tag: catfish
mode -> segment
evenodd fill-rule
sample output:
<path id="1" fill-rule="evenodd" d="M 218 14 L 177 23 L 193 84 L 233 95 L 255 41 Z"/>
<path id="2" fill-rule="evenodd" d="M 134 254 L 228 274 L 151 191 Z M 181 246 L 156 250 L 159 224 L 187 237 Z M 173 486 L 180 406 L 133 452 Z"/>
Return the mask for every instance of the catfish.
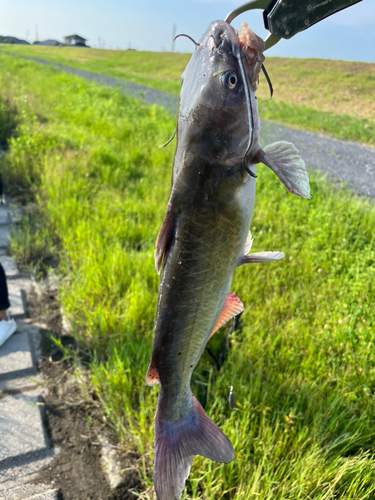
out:
<path id="1" fill-rule="evenodd" d="M 246 27 L 239 32 L 223 20 L 211 23 L 196 47 L 183 75 L 176 130 L 177 142 L 173 166 L 172 185 L 168 206 L 155 246 L 155 268 L 161 276 L 150 365 L 146 377 L 147 385 L 160 385 L 154 427 L 155 446 L 154 463 L 154 486 L 158 500 L 175 500 L 180 498 L 195 455 L 200 455 L 221 463 L 233 462 L 235 455 L 231 442 L 208 416 L 191 391 L 190 384 L 192 374 L 210 338 L 226 321 L 245 310 L 241 300 L 230 290 L 233 273 L 239 265 L 277 261 L 285 255 L 281 252 L 248 253 L 252 242 L 249 230 L 254 206 L 256 182 L 256 165 L 261 162 L 270 168 L 293 194 L 306 198 L 310 197 L 309 181 L 304 163 L 293 144 L 279 141 L 262 149 L 259 144 L 259 120 L 255 90 L 264 59 L 264 42 Z"/>

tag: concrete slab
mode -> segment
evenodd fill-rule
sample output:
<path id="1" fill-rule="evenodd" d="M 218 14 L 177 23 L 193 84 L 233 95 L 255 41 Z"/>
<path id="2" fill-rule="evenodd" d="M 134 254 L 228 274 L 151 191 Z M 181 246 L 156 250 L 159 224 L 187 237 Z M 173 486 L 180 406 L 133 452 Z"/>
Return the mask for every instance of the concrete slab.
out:
<path id="1" fill-rule="evenodd" d="M 20 289 L 9 285 L 11 285 L 10 281 L 7 281 L 8 289 L 8 294 L 10 305 L 9 312 L 12 317 L 22 318 L 26 317 L 23 304 L 23 298 L 22 293 Z"/>
<path id="2" fill-rule="evenodd" d="M 38 484 L 29 484 L 38 479 L 38 474 L 41 469 L 49 465 L 55 455 L 51 451 L 50 455 L 41 459 L 19 466 L 14 466 L 11 470 L 3 471 L 0 480 L 0 500 L 4 498 L 8 499 L 19 498 L 27 498 L 30 496 L 42 493 L 52 488 L 52 484 L 43 484 L 38 482 Z"/>
<path id="3" fill-rule="evenodd" d="M 10 209 L 8 208 L 10 207 L 4 207 L 2 210 L 0 207 L 0 225 L 7 224 L 11 224 L 12 222 L 12 214 Z"/>
<path id="4" fill-rule="evenodd" d="M 27 323 L 27 320 L 23 321 L 17 321 L 18 333 L 27 333 L 28 335 L 30 345 L 31 349 L 31 354 L 33 358 L 34 364 L 36 367 L 41 354 L 41 350 L 40 346 L 41 340 L 41 328 L 33 324 Z"/>
<path id="5" fill-rule="evenodd" d="M 0 381 L 14 379 L 18 376 L 33 375 L 37 373 L 36 369 L 34 365 L 30 345 L 29 338 L 27 333 L 20 334 L 14 334 L 4 345 L 0 347 Z"/>
<path id="6" fill-rule="evenodd" d="M 12 257 L 7 255 L 2 255 L 4 256 L 0 256 L 0 261 L 4 269 L 7 278 L 18 275 L 20 273 L 19 272 L 13 258 Z"/>
<path id="7" fill-rule="evenodd" d="M 35 334 L 38 338 L 39 336 L 39 331 L 41 327 L 37 327 L 34 325 L 29 323 L 27 318 L 23 319 L 21 319 L 16 321 L 17 325 L 17 329 L 16 334 L 25 333 L 30 333 Z"/>
<path id="8" fill-rule="evenodd" d="M 9 396 L 14 396 L 21 393 L 27 393 L 28 396 L 40 396 L 42 391 L 43 396 L 46 395 L 47 391 L 43 384 L 43 379 L 39 376 L 31 379 L 25 378 L 17 379 L 13 381 L 6 381 L 1 384 L 0 395 L 0 400 L 5 398 Z"/>
<path id="9" fill-rule="evenodd" d="M 15 223 L 20 222 L 24 213 L 20 207 L 18 206 L 10 199 L 7 205 L 11 213 L 12 222 Z"/>
<path id="10" fill-rule="evenodd" d="M 36 387 L 36 385 L 41 383 L 41 377 L 37 371 L 35 362 L 39 346 L 39 338 L 31 325 L 28 325 L 28 329 L 22 333 L 15 333 L 0 349 L 0 397 L 4 397 L 5 394 L 10 394 L 23 388 L 28 391 Z"/>
<path id="11" fill-rule="evenodd" d="M 0 236 L 0 247 L 8 247 L 9 245 L 9 241 L 11 233 L 11 226 L 9 225 L 5 225 L 1 227 Z"/>
<path id="12" fill-rule="evenodd" d="M 51 486 L 43 485 L 30 484 L 26 483 L 26 484 L 14 488 L 4 489 L 3 493 L 0 490 L 0 500 L 59 500 L 59 495 L 57 490 L 51 489 Z"/>
<path id="13" fill-rule="evenodd" d="M 15 396 L 8 396 L 0 401 L 0 480 L 6 480 L 13 467 L 27 464 L 45 458 L 52 453 L 43 426 L 40 404 L 43 408 L 42 398 L 24 394 L 20 394 Z"/>
<path id="14" fill-rule="evenodd" d="M 25 500 L 58 500 L 59 498 L 59 494 L 58 490 L 50 490 L 42 494 L 31 496 L 33 497 L 27 497 L 29 498 Z"/>
<path id="15" fill-rule="evenodd" d="M 11 306 L 9 311 L 12 316 L 25 317 L 26 312 L 27 308 L 26 297 L 32 285 L 32 281 L 21 277 L 18 279 L 13 280 L 11 279 L 7 280 L 8 291 L 9 299 Z"/>
<path id="16" fill-rule="evenodd" d="M 9 217 L 13 223 L 21 220 L 23 212 L 20 207 L 15 204 L 12 199 L 7 197 L 3 196 L 3 200 L 6 202 L 2 205 L 0 205 L 0 224 L 8 223 Z"/>

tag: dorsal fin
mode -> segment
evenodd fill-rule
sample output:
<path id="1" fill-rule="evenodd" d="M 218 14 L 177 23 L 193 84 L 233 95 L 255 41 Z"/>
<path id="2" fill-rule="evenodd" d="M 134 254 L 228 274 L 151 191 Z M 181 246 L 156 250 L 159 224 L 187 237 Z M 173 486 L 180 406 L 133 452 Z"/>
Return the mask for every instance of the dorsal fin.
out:
<path id="1" fill-rule="evenodd" d="M 158 385 L 160 382 L 159 374 L 154 360 L 152 357 L 151 360 L 146 376 L 146 383 L 149 387 L 150 386 Z"/>
<path id="2" fill-rule="evenodd" d="M 165 261 L 167 255 L 174 236 L 175 222 L 174 217 L 172 211 L 172 207 L 171 203 L 168 203 L 168 207 L 166 215 L 164 219 L 161 227 L 156 241 L 154 254 L 155 262 L 155 269 L 159 275 L 163 261 Z"/>
<path id="3" fill-rule="evenodd" d="M 233 293 L 229 292 L 223 307 L 214 327 L 210 336 L 211 338 L 217 330 L 222 326 L 230 319 L 239 314 L 243 312 L 244 308 L 243 304 L 239 298 Z"/>

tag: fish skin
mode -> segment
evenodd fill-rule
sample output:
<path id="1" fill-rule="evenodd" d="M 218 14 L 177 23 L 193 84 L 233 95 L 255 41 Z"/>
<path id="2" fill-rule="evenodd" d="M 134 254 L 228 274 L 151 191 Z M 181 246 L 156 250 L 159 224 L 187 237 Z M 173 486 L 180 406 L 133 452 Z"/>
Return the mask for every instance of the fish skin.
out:
<path id="1" fill-rule="evenodd" d="M 173 166 L 172 185 L 167 214 L 159 234 L 155 251 L 156 268 L 161 271 L 161 275 L 150 369 L 146 380 L 149 385 L 160 384 L 155 426 L 155 453 L 154 476 L 155 489 L 158 500 L 175 500 L 180 498 L 194 455 L 199 454 L 224 463 L 234 460 L 233 447 L 227 438 L 209 418 L 191 392 L 190 385 L 191 376 L 204 350 L 228 296 L 234 270 L 243 259 L 254 206 L 256 179 L 246 172 L 243 158 L 248 147 L 249 129 L 247 103 L 238 62 L 233 53 L 241 53 L 237 32 L 225 21 L 215 21 L 209 25 L 183 74 L 177 125 L 177 144 Z M 246 155 L 246 164 L 256 173 L 256 158 L 268 159 L 258 143 L 259 121 L 255 92 L 250 88 L 251 105 L 253 109 L 253 142 Z M 237 73 L 238 83 L 235 89 L 223 88 L 221 75 L 230 71 Z M 228 42 L 219 51 L 218 46 L 223 38 Z"/>

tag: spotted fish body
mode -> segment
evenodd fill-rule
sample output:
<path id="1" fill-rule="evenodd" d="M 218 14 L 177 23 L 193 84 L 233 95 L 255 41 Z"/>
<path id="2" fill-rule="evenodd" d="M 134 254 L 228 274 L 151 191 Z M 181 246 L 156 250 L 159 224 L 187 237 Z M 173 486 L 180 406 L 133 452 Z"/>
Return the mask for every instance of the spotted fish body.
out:
<path id="1" fill-rule="evenodd" d="M 158 500 L 176 500 L 180 497 L 194 457 L 197 453 L 219 462 L 230 463 L 234 458 L 234 450 L 229 440 L 207 415 L 191 392 L 190 385 L 191 376 L 211 335 L 226 321 L 243 310 L 243 303 L 229 290 L 235 268 L 241 264 L 277 260 L 284 255 L 276 251 L 245 255 L 254 204 L 256 179 L 247 172 L 255 174 L 257 162 L 261 161 L 269 165 L 291 190 L 302 196 L 308 196 L 308 181 L 305 169 L 293 146 L 271 145 L 270 156 L 258 146 L 259 122 L 255 94 L 252 83 L 257 77 L 249 66 L 245 67 L 240 60 L 244 56 L 238 34 L 231 26 L 222 20 L 211 23 L 195 51 L 183 75 L 177 126 L 177 145 L 173 169 L 172 187 L 167 212 L 156 243 L 155 256 L 156 269 L 161 272 L 161 276 L 151 361 L 146 380 L 148 385 L 160 384 L 157 411 L 155 419 L 155 453 L 154 476 L 155 489 Z M 253 70 L 259 73 L 262 51 L 257 48 L 259 56 L 254 56 Z"/>

